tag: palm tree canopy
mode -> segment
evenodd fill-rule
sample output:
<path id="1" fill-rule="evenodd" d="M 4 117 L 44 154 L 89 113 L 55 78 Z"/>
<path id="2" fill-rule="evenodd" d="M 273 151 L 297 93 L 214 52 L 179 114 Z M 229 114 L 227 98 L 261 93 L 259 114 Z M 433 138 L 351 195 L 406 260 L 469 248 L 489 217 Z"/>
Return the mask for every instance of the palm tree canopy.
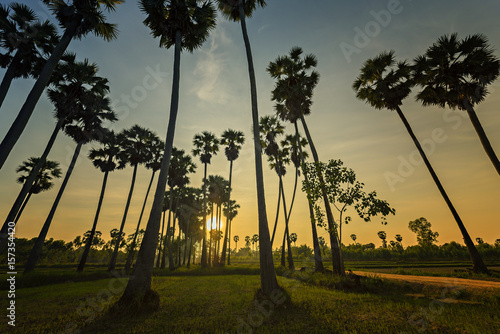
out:
<path id="1" fill-rule="evenodd" d="M 279 56 L 275 61 L 271 62 L 266 69 L 272 78 L 277 80 L 274 88 L 272 92 L 272 100 L 276 102 L 275 107 L 278 116 L 283 120 L 287 120 L 293 123 L 302 115 L 309 115 L 312 102 L 313 91 L 319 80 L 319 73 L 313 69 L 317 64 L 317 60 L 315 55 L 309 54 L 301 58 L 303 51 L 300 47 L 293 47 L 287 56 Z"/>
<path id="2" fill-rule="evenodd" d="M 51 53 L 55 44 L 57 44 L 58 39 L 56 27 L 48 21 L 40 22 L 35 12 L 26 5 L 19 3 L 12 3 L 8 5 L 0 5 L 0 47 L 4 49 L 6 53 L 0 54 L 0 67 L 5 68 L 11 65 L 15 66 L 16 70 L 14 77 L 20 77 L 27 78 L 31 75 L 35 75 L 37 64 L 44 61 L 43 56 Z"/>
<path id="3" fill-rule="evenodd" d="M 488 92 L 486 87 L 498 78 L 500 69 L 500 60 L 493 53 L 493 49 L 489 46 L 487 38 L 480 34 L 471 35 L 459 41 L 457 33 L 440 37 L 422 56 L 415 57 L 415 82 L 423 88 L 417 95 L 417 100 L 421 101 L 423 105 L 437 105 L 444 108 L 447 103 L 450 108 L 464 110 L 473 105 L 483 101 Z"/>
<path id="4" fill-rule="evenodd" d="M 152 156 L 151 160 L 146 163 L 145 167 L 154 171 L 156 171 L 160 170 L 164 151 L 165 144 L 158 136 L 157 138 L 153 138 L 150 149 L 151 149 Z"/>
<path id="5" fill-rule="evenodd" d="M 167 183 L 171 189 L 175 187 L 181 188 L 186 186 L 190 181 L 188 174 L 195 172 L 197 166 L 192 162 L 192 158 L 182 150 L 172 146 L 172 151 L 171 158 L 169 166 Z"/>
<path id="6" fill-rule="evenodd" d="M 138 125 L 135 125 L 128 129 L 125 129 L 118 135 L 120 139 L 123 153 L 124 153 L 128 162 L 131 166 L 135 166 L 139 164 L 145 164 L 152 160 L 153 154 L 151 150 L 151 144 L 158 140 L 158 136 L 153 132 L 145 128 Z"/>
<path id="7" fill-rule="evenodd" d="M 245 141 L 243 132 L 229 129 L 222 132 L 220 144 L 225 145 L 225 154 L 228 160 L 228 161 L 232 161 L 236 160 L 239 156 L 239 152 L 241 148 Z"/>
<path id="8" fill-rule="evenodd" d="M 263 7 L 267 6 L 266 1 L 262 0 L 216 0 L 219 9 L 223 16 L 228 19 L 234 21 L 240 21 L 239 1 L 243 1 L 243 8 L 245 17 L 251 17 L 254 10 L 258 7 Z"/>
<path id="9" fill-rule="evenodd" d="M 205 164 L 205 163 L 210 164 L 211 159 L 213 154 L 217 153 L 219 149 L 219 139 L 212 132 L 204 131 L 200 134 L 195 134 L 193 141 L 194 148 L 192 152 L 194 156 L 200 156 L 200 161 Z"/>
<path id="10" fill-rule="evenodd" d="M 302 161 L 308 158 L 308 154 L 305 150 L 305 148 L 308 144 L 308 140 L 300 136 L 293 135 L 288 133 L 281 142 L 281 147 L 289 147 L 290 153 L 290 158 L 296 168 L 299 168 Z"/>
<path id="11" fill-rule="evenodd" d="M 54 14 L 62 27 L 65 29 L 76 23 L 76 32 L 74 37 L 80 39 L 93 32 L 96 36 L 101 37 L 108 41 L 117 38 L 118 32 L 116 25 L 106 22 L 106 17 L 104 14 L 103 9 L 109 12 L 115 11 L 117 5 L 126 2 L 123 0 L 72 0 L 42 0 Z"/>
<path id="12" fill-rule="evenodd" d="M 229 218 L 229 220 L 233 220 L 238 214 L 238 210 L 240 207 L 240 205 L 235 202 L 237 201 L 233 200 L 230 200 L 229 209 L 228 211 L 228 209 L 227 202 L 224 202 L 223 210 L 223 214 L 227 217 Z M 228 213 L 229 213 L 229 217 L 228 217 Z"/>
<path id="13" fill-rule="evenodd" d="M 205 1 L 200 6 L 199 1 L 193 0 L 173 0 L 169 1 L 161 0 L 140 0 L 139 4 L 141 11 L 145 13 L 148 17 L 142 22 L 151 29 L 151 34 L 156 38 L 160 38 L 160 47 L 169 48 L 175 44 L 177 31 L 181 33 L 181 50 L 185 50 L 192 52 L 203 44 L 208 37 L 210 31 L 215 28 L 216 20 L 216 13 L 215 9 L 210 1 Z"/>
<path id="14" fill-rule="evenodd" d="M 92 148 L 89 153 L 89 158 L 92 162 L 95 167 L 99 169 L 103 172 L 110 172 L 116 169 L 121 169 L 125 167 L 125 160 L 122 153 L 120 143 L 114 131 L 108 130 L 105 135 L 100 141 L 102 146 L 98 149 Z"/>
<path id="15" fill-rule="evenodd" d="M 393 50 L 389 52 L 384 52 L 374 58 L 366 60 L 361 69 L 361 73 L 354 82 L 352 87 L 356 92 L 356 97 L 368 103 L 377 109 L 386 108 L 390 110 L 395 110 L 401 105 L 403 100 L 408 96 L 414 84 L 411 78 L 411 66 L 406 63 L 406 61 L 396 63 Z"/>
<path id="16" fill-rule="evenodd" d="M 219 175 L 209 175 L 207 180 L 208 190 L 209 194 L 208 195 L 210 201 L 215 204 L 219 205 L 223 203 L 223 202 L 227 202 L 227 198 L 229 187 L 229 182 Z"/>
<path id="17" fill-rule="evenodd" d="M 284 127 L 276 116 L 264 116 L 260 118 L 259 125 L 261 136 L 261 144 L 264 149 L 264 153 L 268 156 L 268 161 L 270 164 L 271 169 L 275 170 L 278 174 L 282 176 L 286 174 L 286 165 L 290 163 L 289 148 L 286 142 L 282 142 L 283 146 L 278 145 L 277 137 L 284 133 Z"/>
<path id="18" fill-rule="evenodd" d="M 54 184 L 52 181 L 55 178 L 59 178 L 62 176 L 62 172 L 59 167 L 59 163 L 55 161 L 46 160 L 38 173 L 37 177 L 30 190 L 31 193 L 36 194 L 48 190 L 52 188 Z M 38 164 L 39 158 L 34 157 L 30 157 L 27 161 L 24 161 L 21 165 L 16 168 L 16 173 L 25 173 L 17 178 L 16 182 L 23 184 L 26 180 L 34 167 Z"/>

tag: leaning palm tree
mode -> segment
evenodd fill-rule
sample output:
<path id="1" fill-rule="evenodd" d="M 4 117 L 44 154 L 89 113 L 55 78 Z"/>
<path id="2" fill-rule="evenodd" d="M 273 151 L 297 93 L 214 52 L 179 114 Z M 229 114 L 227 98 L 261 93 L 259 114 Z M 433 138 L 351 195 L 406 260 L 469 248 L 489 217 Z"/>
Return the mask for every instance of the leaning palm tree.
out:
<path id="1" fill-rule="evenodd" d="M 242 32 L 245 46 L 248 65 L 251 95 L 252 117 L 254 148 L 256 175 L 256 183 L 258 202 L 258 206 L 260 245 L 261 290 L 265 294 L 269 294 L 278 287 L 274 265 L 266 210 L 262 160 L 262 150 L 259 138 L 259 117 L 257 100 L 257 88 L 256 84 L 252 53 L 246 26 L 246 17 L 251 17 L 252 13 L 258 6 L 263 7 L 267 4 L 264 0 L 216 0 L 219 9 L 225 17 L 233 21 L 241 23 Z"/>
<path id="2" fill-rule="evenodd" d="M 98 149 L 93 148 L 90 150 L 89 157 L 95 167 L 105 174 L 104 175 L 97 208 L 91 230 L 86 242 L 84 250 L 77 269 L 78 272 L 83 271 L 91 248 L 96 231 L 98 220 L 104 197 L 109 173 L 115 170 L 125 168 L 125 160 L 122 154 L 120 143 L 114 131 L 108 131 L 102 139 L 100 140 L 102 147 Z"/>
<path id="3" fill-rule="evenodd" d="M 243 132 L 230 129 L 223 131 L 221 138 L 221 144 L 225 146 L 225 154 L 227 159 L 230 163 L 229 180 L 228 186 L 227 203 L 229 207 L 232 182 L 232 176 L 233 162 L 239 157 L 239 153 L 243 144 L 245 140 Z M 223 266 L 225 265 L 225 261 L 227 249 L 227 243 L 230 242 L 230 236 L 228 236 L 229 218 L 228 214 L 226 221 L 223 246 L 220 264 Z"/>
<path id="4" fill-rule="evenodd" d="M 483 101 L 488 93 L 487 86 L 492 83 L 498 78 L 500 70 L 500 59 L 494 55 L 486 37 L 480 34 L 471 35 L 462 40 L 458 40 L 458 35 L 456 34 L 441 36 L 436 43 L 429 47 L 424 55 L 415 58 L 415 82 L 423 88 L 417 95 L 417 100 L 421 101 L 423 105 L 436 105 L 443 108 L 447 105 L 451 108 L 466 111 L 482 144 L 484 149 L 500 176 L 500 162 L 494 151 L 474 109 L 474 105 Z"/>
<path id="5" fill-rule="evenodd" d="M 93 94 L 89 94 L 83 99 L 82 108 L 78 112 L 73 122 L 65 126 L 64 132 L 70 136 L 77 144 L 72 158 L 64 179 L 48 216 L 31 251 L 25 267 L 25 272 L 30 272 L 35 268 L 36 264 L 42 253 L 43 244 L 58 206 L 70 177 L 71 176 L 81 149 L 83 145 L 89 143 L 102 137 L 106 130 L 103 126 L 103 121 L 112 122 L 117 120 L 115 113 L 110 109 L 110 100 L 105 97 L 97 97 Z"/>
<path id="6" fill-rule="evenodd" d="M 384 108 L 396 111 L 413 141 L 432 177 L 459 227 L 472 260 L 474 272 L 487 273 L 489 272 L 467 231 L 461 219 L 453 205 L 433 168 L 406 118 L 400 108 L 402 102 L 409 94 L 414 84 L 411 79 L 411 67 L 405 62 L 396 63 L 393 51 L 382 53 L 374 58 L 366 61 L 361 69 L 361 73 L 353 83 L 353 88 L 356 92 L 356 97 L 368 103 L 376 109 L 380 109 Z"/>
<path id="7" fill-rule="evenodd" d="M 139 217 L 135 233 L 129 248 L 129 252 L 127 258 L 125 266 L 125 271 L 128 272 L 132 263 L 137 242 L 136 242 L 139 231 L 142 218 L 146 205 L 149 193 L 156 173 L 161 167 L 161 159 L 163 155 L 164 143 L 160 138 L 155 135 L 152 139 L 150 143 L 150 148 L 152 155 L 151 160 L 145 163 L 145 167 L 152 170 L 151 178 L 150 179 L 141 211 Z"/>
<path id="8" fill-rule="evenodd" d="M 31 187 L 13 223 L 17 223 L 32 194 L 38 194 L 44 191 L 51 189 L 55 184 L 51 181 L 55 178 L 61 178 L 62 172 L 57 161 L 46 160 L 43 165 L 41 170 L 38 172 L 34 183 Z M 40 158 L 30 157 L 28 161 L 24 161 L 16 170 L 17 173 L 25 173 L 18 177 L 16 181 L 21 184 L 24 184 L 28 178 L 32 170 L 37 164 Z"/>
<path id="9" fill-rule="evenodd" d="M 0 170 L 12 149 L 21 135 L 37 103 L 45 88 L 49 83 L 53 72 L 69 44 L 73 38 L 81 39 L 91 32 L 109 41 L 117 37 L 117 32 L 116 25 L 106 22 L 106 18 L 103 13 L 102 7 L 109 11 L 114 11 L 117 5 L 123 3 L 123 0 L 95 0 L 91 1 L 51 0 L 42 0 L 55 15 L 60 24 L 64 29 L 64 33 L 45 64 L 38 77 L 34 85 L 14 122 L 0 145 Z"/>
<path id="10" fill-rule="evenodd" d="M 55 115 L 57 122 L 49 140 L 37 164 L 33 168 L 30 174 L 26 180 L 9 213 L 5 221 L 0 234 L 0 254 L 6 243 L 7 224 L 14 220 L 31 187 L 35 181 L 37 175 L 46 160 L 59 133 L 64 127 L 78 119 L 84 104 L 94 101 L 100 101 L 109 91 L 108 80 L 104 78 L 97 76 L 98 68 L 94 63 L 90 64 L 86 58 L 83 62 L 77 62 L 75 54 L 69 54 L 64 57 L 65 61 L 58 67 L 57 72 L 58 80 L 54 88 L 48 91 L 48 96 L 55 108 Z"/>
<path id="11" fill-rule="evenodd" d="M 7 68 L 0 85 L 0 108 L 3 102 L 13 80 L 17 78 L 27 78 L 35 75 L 37 63 L 44 61 L 43 56 L 49 54 L 53 51 L 53 47 L 57 42 L 57 30 L 55 26 L 48 21 L 40 22 L 35 12 L 26 5 L 19 3 L 12 3 L 8 5 L 0 5 L 0 46 L 5 50 L 3 54 L 0 54 L 0 67 Z"/>
<path id="12" fill-rule="evenodd" d="M 155 294 L 151 291 L 151 279 L 158 239 L 163 200 L 173 143 L 178 107 L 180 75 L 180 55 L 182 50 L 191 52 L 200 47 L 207 38 L 210 30 L 214 29 L 216 15 L 215 10 L 210 2 L 206 2 L 200 5 L 195 1 L 180 0 L 176 1 L 152 0 L 140 0 L 140 8 L 148 17 L 143 21 L 152 31 L 152 36 L 160 38 L 160 46 L 168 48 L 175 46 L 172 92 L 168 127 L 164 153 L 153 204 L 144 237 L 138 255 L 134 273 L 134 280 L 130 280 L 121 299 L 122 303 L 131 305 L 133 303 L 140 305 Z"/>
<path id="13" fill-rule="evenodd" d="M 312 69 L 317 66 L 317 58 L 312 54 L 301 57 L 303 52 L 300 47 L 293 47 L 287 56 L 281 56 L 269 64 L 267 70 L 272 78 L 276 79 L 275 89 L 272 92 L 272 100 L 276 102 L 275 106 L 276 112 L 280 119 L 288 121 L 294 125 L 296 138 L 300 138 L 300 135 L 297 122 L 300 120 L 305 132 L 315 163 L 319 164 L 319 157 L 304 117 L 311 113 L 312 97 L 313 91 L 319 80 L 319 73 Z M 334 270 L 337 274 L 343 275 L 344 271 L 343 264 L 336 226 L 326 191 L 322 186 L 322 195 L 327 217 L 332 257 L 332 261 Z M 310 191 L 310 187 L 306 187 L 306 192 L 308 201 L 313 238 L 313 243 L 315 255 L 315 270 L 320 271 L 324 270 L 317 236 L 317 232 L 312 200 Z M 301 160 L 301 168 L 306 180 L 306 184 L 309 184 L 305 170 L 304 159 Z M 316 170 L 320 177 L 321 183 L 324 184 L 323 177 L 320 169 Z M 302 149 L 299 145 L 300 153 L 302 155 Z"/>
<path id="14" fill-rule="evenodd" d="M 203 216 L 204 214 L 203 223 L 204 235 L 202 247 L 202 251 L 201 262 L 202 268 L 208 267 L 208 262 L 206 246 L 206 225 L 207 203 L 207 198 L 206 194 L 207 190 L 207 168 L 208 164 L 210 164 L 212 156 L 218 152 L 219 148 L 219 139 L 212 133 L 205 131 L 200 134 L 196 134 L 193 140 L 193 144 L 195 147 L 192 152 L 194 156 L 200 156 L 200 161 L 204 164 L 203 193 Z"/>
<path id="15" fill-rule="evenodd" d="M 125 129 L 120 133 L 118 135 L 124 158 L 133 169 L 132 178 L 125 208 L 119 230 L 119 236 L 121 236 L 126 221 L 135 184 L 137 172 L 139 164 L 145 164 L 152 159 L 153 155 L 150 144 L 156 140 L 157 136 L 151 131 L 138 125 L 134 125 L 129 129 Z M 108 265 L 108 271 L 111 271 L 115 269 L 121 239 L 118 236 L 112 256 Z"/>

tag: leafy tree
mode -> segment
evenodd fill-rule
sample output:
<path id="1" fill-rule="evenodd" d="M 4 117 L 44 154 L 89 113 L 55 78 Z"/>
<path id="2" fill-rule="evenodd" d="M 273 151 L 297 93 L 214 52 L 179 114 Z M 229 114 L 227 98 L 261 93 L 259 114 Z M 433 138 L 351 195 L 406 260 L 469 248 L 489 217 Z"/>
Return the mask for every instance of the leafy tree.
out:
<path id="1" fill-rule="evenodd" d="M 269 294 L 278 287 L 274 265 L 271 242 L 270 241 L 269 230 L 265 200 L 265 196 L 261 150 L 259 138 L 259 121 L 257 89 L 253 59 L 250 42 L 248 36 L 246 24 L 246 18 L 252 16 L 254 10 L 258 7 L 264 7 L 267 3 L 263 0 L 216 0 L 217 5 L 223 16 L 233 21 L 240 22 L 244 41 L 248 65 L 252 113 L 252 119 L 256 176 L 256 180 L 258 207 L 260 246 L 261 290 L 265 294 Z"/>
<path id="2" fill-rule="evenodd" d="M 382 246 L 383 248 L 387 248 L 386 233 L 385 231 L 380 231 L 378 232 L 377 233 L 378 237 L 382 240 Z"/>
<path id="3" fill-rule="evenodd" d="M 432 245 L 437 242 L 437 238 L 440 234 L 437 232 L 432 232 L 431 227 L 431 223 L 427 221 L 424 217 L 422 217 L 415 220 L 409 222 L 409 229 L 417 235 L 417 241 L 419 245 L 423 247 L 427 247 Z"/>
<path id="4" fill-rule="evenodd" d="M 489 272 L 476 248 L 461 219 L 453 205 L 433 168 L 407 120 L 400 108 L 402 102 L 409 94 L 414 83 L 411 79 L 411 67 L 405 62 L 396 63 L 393 51 L 382 53 L 373 59 L 369 59 L 364 63 L 360 74 L 353 84 L 353 88 L 356 92 L 356 97 L 367 102 L 377 109 L 387 108 L 385 109 L 396 111 L 413 141 L 440 192 L 458 225 L 470 254 L 473 264 L 474 272 L 487 273 Z"/>
<path id="5" fill-rule="evenodd" d="M 417 95 L 417 100 L 421 101 L 423 105 L 436 105 L 443 108 L 447 105 L 453 109 L 457 108 L 468 113 L 470 119 L 485 151 L 493 164 L 498 174 L 500 175 L 500 161 L 495 153 L 474 109 L 474 105 L 483 101 L 488 93 L 487 86 L 494 82 L 498 77 L 500 72 L 500 59 L 494 55 L 486 37 L 480 34 L 471 35 L 462 40 L 457 39 L 459 35 L 455 34 L 441 36 L 437 42 L 427 49 L 424 55 L 415 58 L 415 82 L 423 88 Z"/>
<path id="6" fill-rule="evenodd" d="M 108 11 L 114 11 L 117 5 L 123 3 L 123 0 L 104 0 L 82 1 L 60 0 L 42 0 L 55 15 L 60 24 L 64 30 L 63 35 L 55 46 L 50 56 L 46 62 L 19 113 L 2 142 L 0 145 L 0 168 L 2 167 L 12 149 L 21 135 L 32 114 L 35 107 L 46 86 L 48 85 L 53 72 L 69 44 L 73 38 L 81 39 L 91 32 L 109 41 L 117 37 L 117 30 L 116 25 L 108 23 L 102 9 L 103 7 Z"/>

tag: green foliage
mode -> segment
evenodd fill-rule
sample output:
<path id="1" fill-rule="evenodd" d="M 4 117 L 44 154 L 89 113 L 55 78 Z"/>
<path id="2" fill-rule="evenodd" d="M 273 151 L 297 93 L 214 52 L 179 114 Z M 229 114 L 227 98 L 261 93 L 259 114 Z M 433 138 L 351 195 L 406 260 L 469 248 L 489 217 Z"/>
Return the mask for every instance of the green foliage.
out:
<path id="1" fill-rule="evenodd" d="M 409 229 L 413 232 L 417 234 L 417 241 L 419 245 L 423 247 L 427 247 L 432 245 L 437 242 L 437 238 L 440 234 L 437 232 L 432 232 L 431 227 L 431 223 L 427 221 L 424 217 L 422 217 L 409 222 Z"/>

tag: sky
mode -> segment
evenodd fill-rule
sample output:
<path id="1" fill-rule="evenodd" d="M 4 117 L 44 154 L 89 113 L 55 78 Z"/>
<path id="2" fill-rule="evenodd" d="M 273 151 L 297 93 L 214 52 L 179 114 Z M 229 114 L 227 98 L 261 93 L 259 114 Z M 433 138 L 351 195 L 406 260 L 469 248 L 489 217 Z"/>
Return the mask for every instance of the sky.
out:
<path id="1" fill-rule="evenodd" d="M 398 233 L 403 236 L 403 245 L 416 244 L 416 235 L 408 229 L 408 222 L 424 216 L 431 223 L 433 231 L 439 232 L 438 243 L 462 240 L 458 227 L 421 160 L 399 117 L 391 111 L 374 109 L 356 98 L 351 86 L 365 60 L 387 50 L 394 50 L 398 60 L 411 59 L 421 54 L 442 35 L 457 32 L 461 38 L 471 34 L 481 33 L 487 36 L 496 56 L 500 56 L 500 32 L 497 27 L 500 4 L 497 0 L 471 1 L 394 1 L 329 1 L 269 0 L 267 7 L 257 9 L 247 23 L 254 59 L 260 116 L 274 114 L 271 97 L 274 81 L 265 70 L 269 63 L 296 45 L 317 56 L 320 79 L 314 93 L 312 111 L 307 121 L 321 160 L 341 159 L 345 166 L 353 169 L 367 191 L 374 190 L 396 210 L 396 215 L 388 217 L 386 226 L 377 219 L 367 223 L 351 212 L 352 222 L 343 227 L 342 239 L 345 244 L 352 242 L 348 235 L 357 234 L 357 242 L 381 244 L 376 232 L 385 230 L 389 241 Z M 232 235 L 239 235 L 240 239 L 258 233 L 257 206 L 248 70 L 240 26 L 219 16 L 216 28 L 200 49 L 182 54 L 179 109 L 174 145 L 190 153 L 194 134 L 209 130 L 219 136 L 228 128 L 244 131 L 246 143 L 234 164 L 232 197 L 242 206 L 232 224 Z M 73 40 L 67 49 L 76 53 L 79 60 L 87 58 L 99 66 L 99 74 L 110 81 L 110 97 L 119 120 L 110 126 L 118 131 L 136 124 L 149 128 L 165 139 L 170 101 L 174 49 L 162 49 L 142 22 L 145 17 L 135 1 L 128 0 L 108 16 L 108 22 L 118 23 L 119 37 L 109 43 L 91 35 L 80 41 Z M 435 107 L 422 107 L 415 99 L 418 88 L 404 102 L 402 109 L 417 136 L 427 149 L 429 159 L 473 239 L 480 237 L 491 244 L 500 237 L 499 220 L 496 209 L 500 200 L 500 179 L 483 149 L 467 115 L 457 111 Z M 47 237 L 70 241 L 91 228 L 101 186 L 103 174 L 93 167 L 87 155 L 91 145 L 83 149 L 55 216 Z M 30 156 L 40 156 L 54 126 L 53 108 L 44 93 L 24 132 L 0 173 L 0 213 L 6 216 L 20 189 L 16 181 L 16 167 Z M 107 239 L 112 228 L 119 228 L 132 175 L 132 167 L 110 174 L 98 227 Z M 17 237 L 31 238 L 37 236 L 47 216 L 62 179 L 51 190 L 32 197 L 16 229 Z M 500 155 L 500 84 L 498 80 L 489 87 L 490 94 L 475 108 L 494 149 Z M 0 111 L 0 138 L 5 135 L 33 84 L 33 80 L 21 79 L 14 82 Z M 290 219 L 290 232 L 298 235 L 297 244 L 313 245 L 306 197 L 299 191 Z M 125 230 L 128 235 L 135 229 L 151 172 L 140 167 Z M 278 178 L 265 163 L 264 170 L 267 212 L 270 228 L 274 221 L 278 191 Z M 61 133 L 48 158 L 60 162 L 65 173 L 76 145 Z M 208 173 L 229 177 L 229 165 L 221 149 L 208 168 Z M 52 18 L 41 1 L 26 1 L 43 18 Z M 201 186 L 204 166 L 196 159 L 198 167 L 196 174 L 191 175 L 192 186 Z M 292 195 L 294 176 L 290 171 L 284 179 L 288 204 Z M 151 195 L 143 222 L 145 227 L 152 201 Z M 278 229 L 283 234 L 284 220 L 281 216 Z M 327 232 L 319 228 L 318 233 L 327 239 Z M 292 133 L 293 127 L 288 125 L 286 131 Z"/>

